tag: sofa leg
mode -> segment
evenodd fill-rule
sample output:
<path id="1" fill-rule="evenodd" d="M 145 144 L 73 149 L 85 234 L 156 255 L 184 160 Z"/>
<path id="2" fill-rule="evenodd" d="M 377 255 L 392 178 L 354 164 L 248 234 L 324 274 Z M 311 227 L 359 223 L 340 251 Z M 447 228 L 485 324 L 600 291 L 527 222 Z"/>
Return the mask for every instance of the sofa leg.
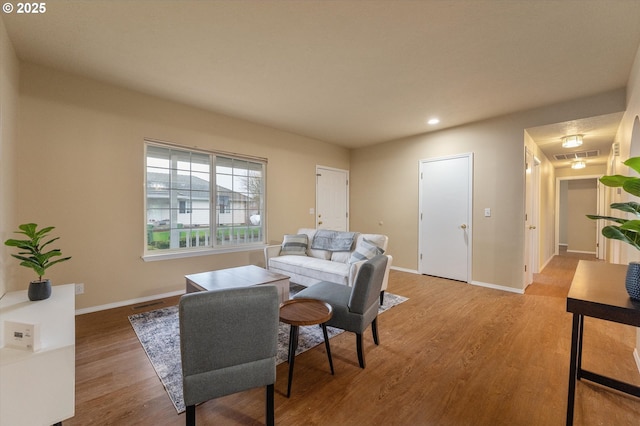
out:
<path id="1" fill-rule="evenodd" d="M 363 337 L 361 333 L 356 333 L 358 361 L 359 361 L 359 365 L 363 370 L 365 367 L 365 363 L 363 347 Z"/>
<path id="2" fill-rule="evenodd" d="M 380 305 L 383 305 L 384 301 L 384 295 L 385 291 L 383 289 L 380 293 Z"/>

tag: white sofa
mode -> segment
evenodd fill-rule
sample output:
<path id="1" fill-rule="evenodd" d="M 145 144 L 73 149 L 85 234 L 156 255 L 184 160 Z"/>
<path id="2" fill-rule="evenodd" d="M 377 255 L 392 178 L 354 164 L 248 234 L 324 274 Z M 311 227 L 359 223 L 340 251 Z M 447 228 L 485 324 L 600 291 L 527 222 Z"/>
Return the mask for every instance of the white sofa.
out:
<path id="1" fill-rule="evenodd" d="M 308 287 L 322 281 L 334 282 L 349 286 L 353 285 L 360 266 L 366 261 L 366 257 L 371 257 L 376 253 L 384 253 L 387 249 L 388 237 L 380 234 L 368 234 L 354 233 L 353 243 L 347 251 L 343 246 L 340 251 L 313 249 L 317 229 L 301 228 L 296 235 L 286 235 L 282 244 L 268 246 L 264 249 L 266 269 L 289 276 L 291 282 Z M 389 269 L 393 258 L 387 254 L 388 261 L 381 293 L 381 303 L 388 284 Z M 307 243 L 306 247 L 302 247 L 302 236 L 306 236 Z M 288 249 L 293 245 L 293 251 Z M 289 244 L 294 240 L 295 244 Z M 376 248 L 372 248 L 373 244 Z"/>

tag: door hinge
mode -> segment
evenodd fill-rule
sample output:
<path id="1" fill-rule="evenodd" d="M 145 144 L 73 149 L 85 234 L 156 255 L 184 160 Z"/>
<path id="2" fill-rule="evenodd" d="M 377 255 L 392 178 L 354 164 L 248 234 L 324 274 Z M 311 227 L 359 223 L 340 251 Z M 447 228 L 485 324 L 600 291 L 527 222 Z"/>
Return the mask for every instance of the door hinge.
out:
<path id="1" fill-rule="evenodd" d="M 524 265 L 524 271 L 527 272 L 527 265 Z"/>
<path id="2" fill-rule="evenodd" d="M 316 175 L 317 177 L 321 177 L 322 175 L 318 173 Z"/>
<path id="3" fill-rule="evenodd" d="M 346 186 L 350 185 L 349 184 L 349 180 L 347 178 L 346 182 Z"/>
<path id="4" fill-rule="evenodd" d="M 423 256 L 421 253 L 419 257 L 420 257 L 420 259 L 421 261 Z"/>
<path id="5" fill-rule="evenodd" d="M 344 213 L 346 214 L 346 218 L 350 217 L 349 216 L 349 213 L 348 212 Z"/>

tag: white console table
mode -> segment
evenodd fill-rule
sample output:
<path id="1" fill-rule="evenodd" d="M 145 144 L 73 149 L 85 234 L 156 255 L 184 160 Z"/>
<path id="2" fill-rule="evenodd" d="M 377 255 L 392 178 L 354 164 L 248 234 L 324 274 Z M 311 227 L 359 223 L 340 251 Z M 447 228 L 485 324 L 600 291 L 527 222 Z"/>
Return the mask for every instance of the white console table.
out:
<path id="1" fill-rule="evenodd" d="M 75 404 L 75 284 L 52 286 L 52 294 L 49 299 L 33 302 L 28 300 L 27 291 L 8 292 L 0 300 L 0 426 L 41 425 L 52 425 L 74 416 Z M 5 347 L 4 320 L 27 323 L 39 323 L 41 348 L 37 352 Z"/>

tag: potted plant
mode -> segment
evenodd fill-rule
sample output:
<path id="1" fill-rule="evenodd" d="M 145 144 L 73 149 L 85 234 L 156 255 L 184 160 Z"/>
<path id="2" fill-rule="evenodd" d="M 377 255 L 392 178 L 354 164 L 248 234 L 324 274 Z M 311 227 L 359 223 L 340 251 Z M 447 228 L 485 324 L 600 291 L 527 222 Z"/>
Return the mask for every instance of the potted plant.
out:
<path id="1" fill-rule="evenodd" d="M 626 219 L 609 216 L 591 215 L 586 216 L 591 219 L 602 219 L 614 222 L 617 224 L 605 226 L 602 230 L 603 236 L 610 239 L 614 239 L 622 241 L 640 250 L 640 204 L 634 201 L 620 203 L 611 203 L 610 208 L 635 215 L 636 219 Z M 609 187 L 620 187 L 626 192 L 640 198 L 640 178 L 620 175 L 612 175 L 599 178 L 600 182 Z M 640 300 L 640 262 L 630 262 L 627 271 L 625 285 L 628 293 L 631 298 L 636 300 Z M 632 157 L 622 163 L 640 174 L 640 157 Z"/>
<path id="2" fill-rule="evenodd" d="M 49 279 L 43 279 L 46 269 L 56 264 L 70 259 L 72 257 L 66 257 L 54 260 L 53 258 L 63 255 L 59 249 L 51 249 L 48 251 L 44 251 L 45 247 L 60 238 L 58 237 L 46 240 L 46 237 L 55 227 L 46 227 L 38 230 L 36 223 L 27 223 L 19 226 L 20 231 L 14 232 L 25 235 L 28 239 L 8 239 L 3 243 L 8 246 L 15 247 L 21 250 L 18 254 L 12 254 L 12 256 L 21 261 L 20 265 L 33 269 L 38 276 L 38 280 L 31 281 L 28 292 L 29 300 L 44 300 L 51 296 L 51 283 Z"/>

